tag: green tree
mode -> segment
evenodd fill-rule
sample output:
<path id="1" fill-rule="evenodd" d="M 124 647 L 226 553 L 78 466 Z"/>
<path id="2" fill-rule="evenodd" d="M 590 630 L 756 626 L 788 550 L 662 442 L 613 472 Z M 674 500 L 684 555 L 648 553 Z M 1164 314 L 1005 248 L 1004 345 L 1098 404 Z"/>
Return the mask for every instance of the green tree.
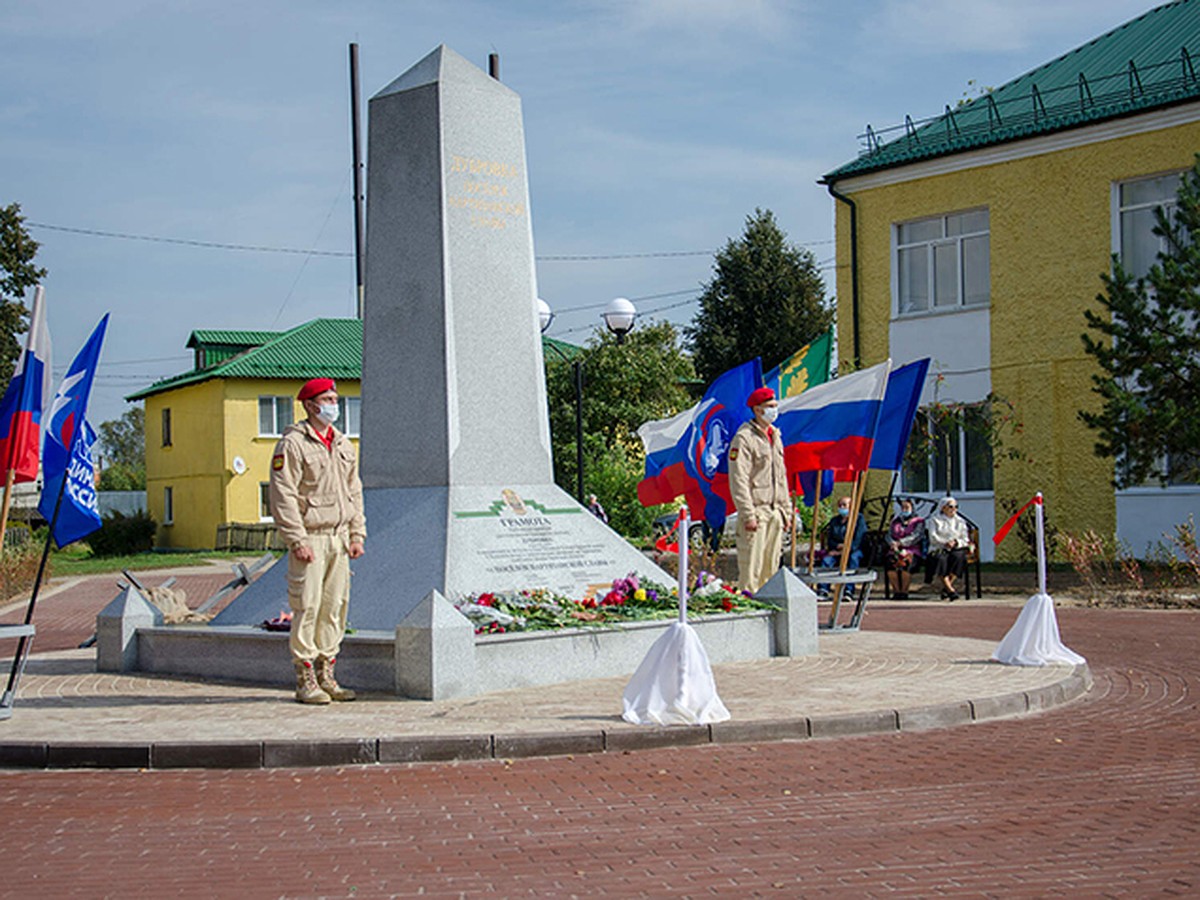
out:
<path id="1" fill-rule="evenodd" d="M 584 374 L 583 406 L 585 492 L 597 494 L 609 514 L 611 527 L 630 538 L 648 535 L 655 512 L 639 506 L 635 488 L 644 471 L 644 452 L 636 431 L 644 422 L 672 415 L 694 403 L 685 386 L 695 380 L 691 361 L 679 346 L 678 333 L 669 322 L 655 322 L 637 327 L 620 343 L 610 334 L 599 327 L 578 355 Z M 576 423 L 573 367 L 550 352 L 545 354 L 551 432 L 556 482 L 574 496 L 577 479 L 575 439 Z"/>
<path id="2" fill-rule="evenodd" d="M 31 238 L 25 228 L 19 204 L 13 203 L 0 208 L 0 383 L 8 384 L 23 346 L 17 336 L 27 331 L 29 313 L 23 301 L 26 290 L 36 285 L 46 274 L 46 270 L 35 265 L 34 260 L 39 244 Z"/>
<path id="3" fill-rule="evenodd" d="M 774 367 L 828 329 L 834 317 L 812 252 L 788 242 L 770 210 L 757 209 L 747 220 L 743 237 L 730 241 L 715 255 L 714 276 L 700 295 L 700 311 L 686 331 L 698 375 L 706 384 L 733 367 L 759 355 L 765 371 Z"/>
<path id="4" fill-rule="evenodd" d="M 1093 376 L 1094 391 L 1103 401 L 1099 412 L 1080 411 L 1079 418 L 1097 433 L 1096 454 L 1120 460 L 1113 483 L 1122 488 L 1154 478 L 1165 483 L 1200 479 L 1200 306 L 1200 203 L 1200 157 L 1198 153 L 1193 168 L 1183 176 L 1172 216 L 1159 206 L 1153 231 L 1164 244 L 1147 276 L 1134 278 L 1114 254 L 1112 273 L 1100 275 L 1106 290 L 1097 296 L 1103 313 L 1084 310 L 1087 326 L 1103 337 L 1082 334 L 1085 351 L 1097 360 L 1102 372 Z"/>
<path id="5" fill-rule="evenodd" d="M 144 409 L 140 406 L 134 406 L 126 411 L 119 419 L 104 422 L 99 425 L 100 445 L 100 456 L 103 464 L 99 486 L 101 490 L 137 490 L 145 488 L 144 437 Z"/>

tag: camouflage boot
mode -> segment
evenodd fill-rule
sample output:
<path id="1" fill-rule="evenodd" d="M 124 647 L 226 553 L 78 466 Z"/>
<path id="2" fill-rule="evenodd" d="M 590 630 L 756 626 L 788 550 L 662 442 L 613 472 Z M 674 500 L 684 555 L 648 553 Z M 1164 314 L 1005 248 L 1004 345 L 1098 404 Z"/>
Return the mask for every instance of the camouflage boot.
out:
<path id="1" fill-rule="evenodd" d="M 334 673 L 335 658 L 319 656 L 316 661 L 316 678 L 319 686 L 333 701 L 353 701 L 356 697 L 355 691 L 341 687 L 336 680 Z"/>
<path id="2" fill-rule="evenodd" d="M 315 669 L 312 662 L 303 660 L 298 660 L 293 663 L 297 677 L 295 696 L 296 702 L 307 704 L 327 704 L 331 702 L 331 696 L 319 686 Z"/>

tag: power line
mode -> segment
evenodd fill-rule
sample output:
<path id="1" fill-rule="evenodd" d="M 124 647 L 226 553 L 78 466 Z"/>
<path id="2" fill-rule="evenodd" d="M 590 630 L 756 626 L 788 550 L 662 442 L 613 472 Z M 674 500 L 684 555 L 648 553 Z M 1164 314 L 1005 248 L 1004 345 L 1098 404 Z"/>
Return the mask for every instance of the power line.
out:
<path id="1" fill-rule="evenodd" d="M 196 240 L 155 235 L 147 235 L 58 225 L 27 220 L 25 224 L 30 227 L 88 236 L 171 244 L 210 249 L 346 258 L 354 255 L 352 251 L 331 251 Z M 632 253 L 557 255 L 535 255 L 537 261 L 606 261 L 628 259 L 663 258 L 701 256 L 713 256 L 717 252 L 713 250 L 694 250 L 690 251 L 667 251 Z M 804 242 L 798 246 L 811 247 L 833 244 L 833 239 Z"/>

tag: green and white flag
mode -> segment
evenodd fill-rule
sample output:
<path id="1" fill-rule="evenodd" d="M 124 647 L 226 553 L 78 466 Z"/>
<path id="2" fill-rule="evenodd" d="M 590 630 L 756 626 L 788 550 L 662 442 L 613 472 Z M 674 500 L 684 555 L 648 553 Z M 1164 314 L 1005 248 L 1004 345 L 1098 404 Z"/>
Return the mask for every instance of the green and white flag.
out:
<path id="1" fill-rule="evenodd" d="M 829 377 L 832 342 L 832 329 L 798 351 L 776 368 L 772 370 L 764 376 L 764 384 L 774 390 L 778 399 L 799 395 L 809 388 L 824 383 Z"/>

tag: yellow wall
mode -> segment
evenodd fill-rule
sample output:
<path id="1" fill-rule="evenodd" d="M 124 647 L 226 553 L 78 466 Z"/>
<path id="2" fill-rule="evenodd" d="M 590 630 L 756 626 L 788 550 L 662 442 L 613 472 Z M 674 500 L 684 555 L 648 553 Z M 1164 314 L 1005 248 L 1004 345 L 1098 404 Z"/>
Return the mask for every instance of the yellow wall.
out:
<path id="1" fill-rule="evenodd" d="M 270 461 L 277 437 L 259 436 L 258 396 L 295 396 L 303 382 L 299 380 L 214 379 L 153 395 L 146 399 L 146 453 L 148 509 L 158 526 L 156 546 L 169 548 L 209 549 L 215 546 L 218 526 L 226 522 L 255 523 L 260 522 L 259 485 L 269 479 Z M 170 407 L 172 422 L 172 446 L 163 447 L 161 429 L 162 409 Z M 163 525 L 165 486 L 173 489 L 174 523 Z M 339 392 L 346 397 L 360 396 L 359 382 L 339 382 Z M 233 473 L 232 462 L 239 455 L 248 466 L 241 476 Z M 303 418 L 302 406 L 296 401 L 293 411 L 294 421 Z"/>
<path id="2" fill-rule="evenodd" d="M 1013 442 L 1028 457 L 1026 462 L 1001 461 L 995 477 L 996 517 L 1002 522 L 1002 499 L 1027 499 L 1036 490 L 1044 490 L 1053 521 L 1074 531 L 1089 528 L 1112 535 L 1116 526 L 1112 462 L 1094 456 L 1095 436 L 1078 419 L 1078 410 L 1098 408 L 1090 376 L 1099 370 L 1084 353 L 1080 336 L 1087 328 L 1082 313 L 1103 289 L 1100 274 L 1109 271 L 1112 239 L 1112 183 L 1191 166 L 1200 144 L 1200 122 L 857 191 L 852 180 L 837 187 L 856 202 L 858 211 L 861 347 L 864 365 L 886 358 L 891 310 L 892 224 L 984 205 L 990 210 L 991 296 L 991 375 L 993 391 L 1013 403 L 1025 432 Z M 851 278 L 848 208 L 837 203 L 839 342 L 844 359 L 852 355 Z M 936 356 L 937 316 L 929 316 L 930 354 Z"/>

